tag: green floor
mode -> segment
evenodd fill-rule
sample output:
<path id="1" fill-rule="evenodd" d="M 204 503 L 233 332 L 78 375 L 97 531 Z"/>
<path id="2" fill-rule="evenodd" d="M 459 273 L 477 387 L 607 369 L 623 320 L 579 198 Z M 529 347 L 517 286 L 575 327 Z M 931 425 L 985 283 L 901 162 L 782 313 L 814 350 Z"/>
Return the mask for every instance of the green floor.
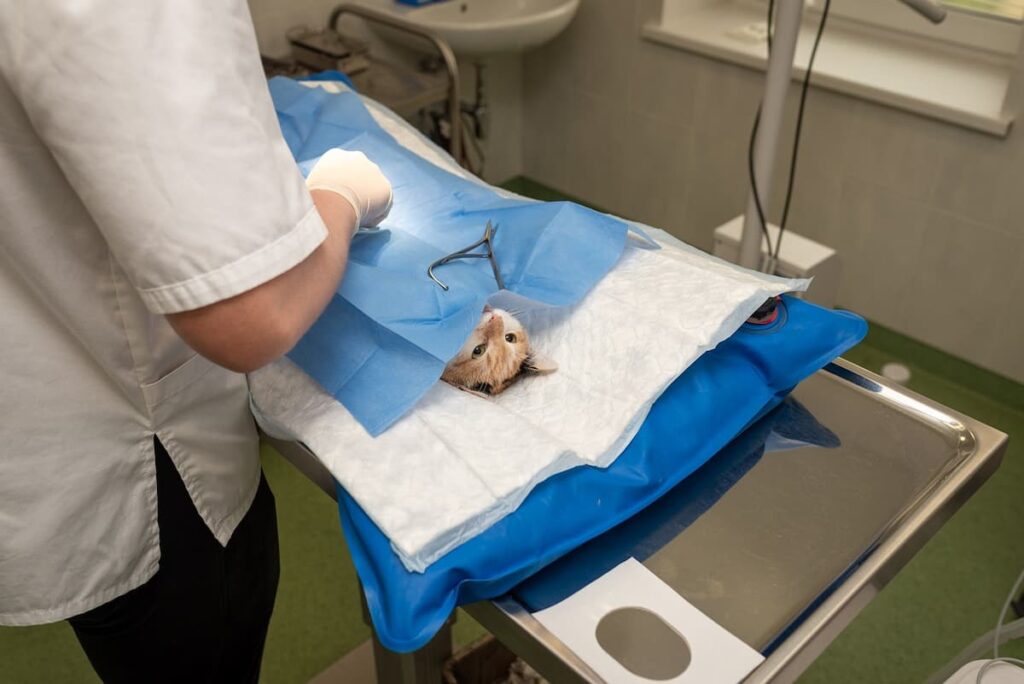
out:
<path id="1" fill-rule="evenodd" d="M 1005 595 L 1024 561 L 1024 388 L 874 325 L 868 339 L 845 357 L 876 372 L 888 360 L 900 360 L 912 369 L 910 388 L 1012 435 L 1010 445 L 1000 469 L 825 652 L 800 681 L 805 684 L 886 683 L 920 682 L 979 634 L 992 628 Z M 263 665 L 263 682 L 304 682 L 369 636 L 361 618 L 352 565 L 344 549 L 333 503 L 271 450 L 265 448 L 262 461 L 278 503 L 282 559 L 281 583 Z M 97 682 L 66 624 L 28 628 L 0 628 L 0 682 Z M 479 627 L 463 615 L 456 626 L 456 639 L 462 644 L 479 633 Z M 527 194 L 551 193 L 519 180 L 511 189 Z M 1024 646 L 1014 643 L 1005 653 L 1024 658 Z"/>
<path id="2" fill-rule="evenodd" d="M 915 344 L 902 344 L 899 337 L 875 326 L 865 343 L 845 354 L 846 358 L 877 372 L 887 361 L 900 361 L 913 370 L 908 387 L 1010 434 L 1011 439 L 1001 467 L 811 667 L 801 680 L 804 684 L 860 682 L 921 682 L 975 637 L 993 628 L 1000 608 L 1016 576 L 1024 565 L 1024 438 L 1024 387 L 997 381 L 983 371 L 974 368 L 974 380 L 957 375 L 959 361 L 950 361 L 939 373 L 914 361 L 934 353 Z M 1004 655 L 1024 656 L 1024 643 L 1007 645 Z"/>

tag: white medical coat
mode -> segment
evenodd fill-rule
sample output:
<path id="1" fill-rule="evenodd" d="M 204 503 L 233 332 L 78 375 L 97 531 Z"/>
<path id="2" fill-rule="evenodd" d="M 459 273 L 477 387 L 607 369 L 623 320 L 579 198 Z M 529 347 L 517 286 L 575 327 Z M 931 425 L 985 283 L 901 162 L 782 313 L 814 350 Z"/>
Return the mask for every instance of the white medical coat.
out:
<path id="1" fill-rule="evenodd" d="M 153 434 L 164 443 L 205 523 L 224 545 L 251 503 L 259 477 L 257 438 L 248 408 L 245 379 L 196 355 L 174 334 L 161 314 L 198 308 L 249 290 L 300 263 L 327 234 L 282 138 L 262 73 L 252 24 L 245 0 L 152 2 L 8 0 L 0 4 L 0 625 L 52 622 L 83 612 L 141 585 L 158 570 L 159 552 Z"/>

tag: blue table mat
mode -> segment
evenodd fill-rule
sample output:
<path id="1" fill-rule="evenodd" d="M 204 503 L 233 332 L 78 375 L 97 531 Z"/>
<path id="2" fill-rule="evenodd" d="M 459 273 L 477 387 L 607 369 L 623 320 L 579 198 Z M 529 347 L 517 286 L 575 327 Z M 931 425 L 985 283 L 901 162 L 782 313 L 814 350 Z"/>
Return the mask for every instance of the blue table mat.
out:
<path id="1" fill-rule="evenodd" d="M 766 326 L 746 325 L 712 351 L 705 353 L 656 400 L 645 422 L 623 453 L 606 469 L 583 466 L 558 474 L 538 485 L 515 512 L 439 559 L 422 574 L 406 570 L 381 532 L 340 485 L 337 491 L 342 527 L 363 588 L 376 633 L 386 648 L 404 653 L 426 645 L 457 605 L 500 596 L 518 586 L 533 574 L 592 539 L 641 512 L 707 462 L 713 455 L 779 404 L 796 384 L 860 341 L 868 330 L 864 320 L 853 314 L 829 310 L 786 296 L 777 322 Z M 715 492 L 694 492 L 694 496 L 713 502 Z M 547 587 L 547 600 L 558 593 Z"/>
<path id="2" fill-rule="evenodd" d="M 704 514 L 768 453 L 805 447 L 836 448 L 841 445 L 838 436 L 816 420 L 813 414 L 790 395 L 751 425 L 699 469 L 641 512 L 547 566 L 515 587 L 512 592 L 517 600 L 532 612 L 540 611 L 559 603 L 630 558 L 643 562 L 659 551 Z"/>

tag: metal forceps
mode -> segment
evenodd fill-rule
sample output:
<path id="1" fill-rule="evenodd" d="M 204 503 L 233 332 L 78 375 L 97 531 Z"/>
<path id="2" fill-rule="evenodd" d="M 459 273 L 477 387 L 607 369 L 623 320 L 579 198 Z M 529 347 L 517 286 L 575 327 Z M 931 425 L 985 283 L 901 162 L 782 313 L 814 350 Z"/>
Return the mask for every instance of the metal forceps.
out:
<path id="1" fill-rule="evenodd" d="M 489 260 L 496 281 L 499 289 L 506 289 L 496 261 L 492 240 L 497 228 L 488 219 L 483 237 L 478 241 L 467 247 L 457 251 L 433 262 L 427 269 L 428 276 L 446 292 L 450 287 L 440 280 L 433 272 L 435 268 L 446 264 L 458 259 L 471 258 L 485 258 Z M 486 245 L 486 253 L 476 253 L 472 251 L 483 245 Z"/>

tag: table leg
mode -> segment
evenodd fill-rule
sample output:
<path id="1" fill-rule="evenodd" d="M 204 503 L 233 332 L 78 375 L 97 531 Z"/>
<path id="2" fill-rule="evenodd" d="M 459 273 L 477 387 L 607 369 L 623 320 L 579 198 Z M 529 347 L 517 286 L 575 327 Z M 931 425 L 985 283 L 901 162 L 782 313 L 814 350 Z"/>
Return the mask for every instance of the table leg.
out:
<path id="1" fill-rule="evenodd" d="M 379 640 L 374 631 L 372 639 L 377 684 L 439 684 L 443 677 L 443 667 L 452 654 L 452 626 L 456 620 L 454 611 L 444 625 L 427 645 L 411 653 L 397 653 L 386 648 Z M 364 621 L 372 627 L 372 623 L 362 591 L 360 591 Z"/>

